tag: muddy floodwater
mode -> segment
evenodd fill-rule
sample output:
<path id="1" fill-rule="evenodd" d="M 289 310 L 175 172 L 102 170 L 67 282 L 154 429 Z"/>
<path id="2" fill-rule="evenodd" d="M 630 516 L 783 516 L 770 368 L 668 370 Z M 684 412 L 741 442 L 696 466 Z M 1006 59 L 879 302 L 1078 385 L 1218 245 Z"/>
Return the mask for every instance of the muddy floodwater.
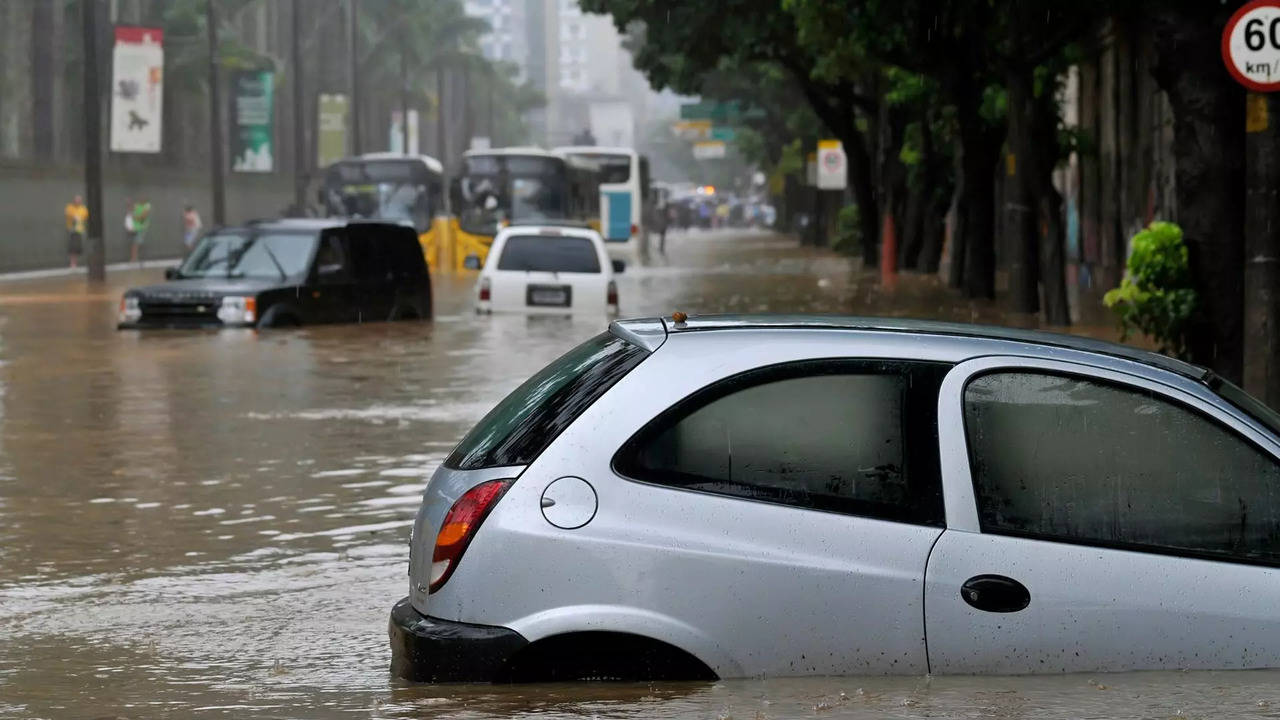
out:
<path id="1" fill-rule="evenodd" d="M 467 278 L 437 277 L 435 321 L 270 331 L 116 333 L 115 306 L 125 286 L 159 280 L 159 269 L 113 274 L 104 287 L 65 277 L 0 283 L 0 718 L 100 718 L 205 717 L 284 718 L 775 718 L 852 717 L 941 718 L 1125 718 L 1280 717 L 1280 672 L 1154 673 L 1014 678 L 858 678 L 760 679 L 688 684 L 484 686 L 412 686 L 389 678 L 386 621 L 391 604 L 406 594 L 407 536 L 424 482 L 464 431 L 507 391 L 570 346 L 604 329 L 604 318 L 476 317 L 469 307 L 471 284 Z M 988 320 L 1027 326 L 1029 318 L 998 317 L 984 304 L 958 300 L 933 280 L 905 276 L 890 290 L 843 258 L 761 232 L 679 234 L 668 242 L 668 257 L 629 267 L 619 284 L 624 315 L 722 311 L 822 311 Z M 1087 331 L 1106 336 L 1105 322 Z"/>

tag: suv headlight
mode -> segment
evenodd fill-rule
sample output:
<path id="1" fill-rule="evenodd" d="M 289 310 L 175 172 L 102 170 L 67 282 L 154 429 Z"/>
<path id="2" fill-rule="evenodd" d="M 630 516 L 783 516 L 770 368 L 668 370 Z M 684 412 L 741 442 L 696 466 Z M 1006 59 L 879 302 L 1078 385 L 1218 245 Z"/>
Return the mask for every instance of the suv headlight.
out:
<path id="1" fill-rule="evenodd" d="M 221 304 L 216 316 L 225 324 L 252 324 L 256 322 L 256 298 L 249 296 L 227 296 L 222 298 Z"/>
<path id="2" fill-rule="evenodd" d="M 141 319 L 142 314 L 139 302 L 139 298 L 136 296 L 125 295 L 121 299 L 118 312 L 118 322 L 123 323 L 131 323 L 136 322 Z"/>

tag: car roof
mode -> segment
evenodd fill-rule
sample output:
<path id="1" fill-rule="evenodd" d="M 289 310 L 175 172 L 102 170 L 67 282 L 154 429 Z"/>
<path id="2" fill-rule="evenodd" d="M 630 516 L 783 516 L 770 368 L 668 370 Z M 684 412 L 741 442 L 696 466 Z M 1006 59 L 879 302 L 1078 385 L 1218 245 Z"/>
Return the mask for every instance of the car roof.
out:
<path id="1" fill-rule="evenodd" d="M 1164 355 L 1134 347 L 1076 335 L 994 326 L 903 318 L 845 316 L 837 315 L 804 315 L 727 314 L 719 315 L 688 316 L 683 322 L 676 322 L 671 318 L 645 318 L 617 321 L 610 327 L 616 334 L 649 350 L 655 349 L 668 334 L 721 330 L 816 329 L 872 331 L 999 340 L 1073 350 L 1138 362 L 1198 381 L 1205 381 L 1212 373 L 1205 368 Z"/>
<path id="2" fill-rule="evenodd" d="M 257 219 L 248 221 L 241 226 L 231 225 L 223 226 L 219 229 L 230 230 L 251 228 L 255 230 L 278 230 L 317 231 L 354 225 L 380 225 L 396 227 L 411 227 L 410 223 L 390 220 L 336 217 L 318 218 L 303 217 L 305 218 L 289 218 Z"/>
<path id="3" fill-rule="evenodd" d="M 495 242 L 500 237 L 507 237 L 513 235 L 529 236 L 534 235 L 580 237 L 599 241 L 603 245 L 603 240 L 598 232 L 588 226 L 563 225 L 555 222 L 544 222 L 530 223 L 517 223 L 501 229 L 495 238 Z"/>

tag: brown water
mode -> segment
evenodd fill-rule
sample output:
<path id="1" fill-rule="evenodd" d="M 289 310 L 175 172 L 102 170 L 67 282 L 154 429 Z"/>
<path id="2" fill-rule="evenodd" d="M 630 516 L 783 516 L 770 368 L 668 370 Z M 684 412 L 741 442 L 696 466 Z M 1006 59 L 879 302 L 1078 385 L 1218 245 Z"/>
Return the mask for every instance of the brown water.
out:
<path id="1" fill-rule="evenodd" d="M 413 687 L 389 679 L 385 626 L 389 608 L 406 592 L 407 534 L 425 480 L 461 434 L 499 397 L 567 347 L 604 329 L 604 320 L 473 316 L 468 279 L 437 278 L 435 321 L 279 331 L 118 333 L 113 329 L 116 300 L 124 286 L 157 280 L 158 270 L 114 275 L 106 287 L 87 289 L 82 278 L 0 284 L 0 717 L 362 717 L 731 718 L 892 717 L 1014 718 L 1280 716 L 1280 673 L 1150 673 L 1100 677 L 775 679 L 692 684 Z M 672 239 L 667 260 L 629 269 L 619 287 L 627 315 L 707 311 L 841 311 L 1032 323 L 1030 318 L 1002 318 L 985 304 L 959 301 L 932 280 L 904 276 L 891 292 L 841 258 L 767 235 L 697 233 Z"/>

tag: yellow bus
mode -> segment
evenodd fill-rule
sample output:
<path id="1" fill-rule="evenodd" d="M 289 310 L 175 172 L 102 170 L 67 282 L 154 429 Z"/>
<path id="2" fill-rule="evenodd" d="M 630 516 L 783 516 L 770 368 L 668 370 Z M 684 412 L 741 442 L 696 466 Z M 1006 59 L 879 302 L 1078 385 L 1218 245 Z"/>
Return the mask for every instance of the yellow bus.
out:
<path id="1" fill-rule="evenodd" d="M 577 220 L 599 228 L 599 166 L 592 161 L 566 157 L 535 147 L 506 148 L 466 151 L 451 186 L 451 234 L 454 244 L 454 268 L 461 270 L 468 255 L 476 255 L 483 264 L 498 229 L 513 222 L 536 222 L 540 220 Z"/>
<path id="2" fill-rule="evenodd" d="M 397 153 L 370 153 L 341 160 L 326 168 L 321 189 L 321 201 L 326 215 L 400 221 L 412 224 L 418 234 L 428 266 L 433 271 L 452 265 L 449 218 L 444 202 L 443 165 L 435 158 L 423 155 L 405 155 Z"/>

